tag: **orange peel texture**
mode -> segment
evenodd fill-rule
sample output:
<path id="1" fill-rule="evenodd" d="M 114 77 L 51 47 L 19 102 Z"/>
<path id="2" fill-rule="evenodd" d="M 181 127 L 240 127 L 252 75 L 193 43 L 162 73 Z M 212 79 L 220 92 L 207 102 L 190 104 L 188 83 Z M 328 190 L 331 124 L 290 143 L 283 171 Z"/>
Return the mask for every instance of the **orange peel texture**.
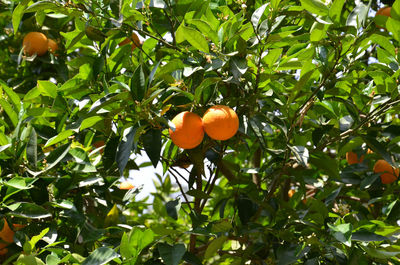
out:
<path id="1" fill-rule="evenodd" d="M 204 113 L 203 118 L 203 125 L 205 131 L 209 137 L 215 140 L 227 140 L 235 135 L 239 127 L 239 120 L 237 115 L 235 111 L 229 107 L 224 105 L 216 105 L 211 107 Z"/>
<path id="2" fill-rule="evenodd" d="M 194 148 L 199 145 L 202 141 L 204 136 L 204 132 L 203 125 L 201 117 L 196 114 L 191 112 L 186 111 L 180 113 L 173 118 L 171 122 L 175 125 L 175 130 L 169 129 L 169 132 L 172 142 L 179 147 L 185 149 L 190 149 Z"/>

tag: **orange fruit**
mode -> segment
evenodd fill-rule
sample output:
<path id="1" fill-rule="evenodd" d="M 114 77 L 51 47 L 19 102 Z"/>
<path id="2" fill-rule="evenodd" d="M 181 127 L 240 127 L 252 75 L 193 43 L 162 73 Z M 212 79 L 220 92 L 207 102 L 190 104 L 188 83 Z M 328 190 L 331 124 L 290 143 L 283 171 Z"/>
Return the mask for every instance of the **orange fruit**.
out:
<path id="1" fill-rule="evenodd" d="M 132 33 L 130 38 L 126 38 L 126 39 L 119 43 L 120 48 L 121 47 L 133 41 L 132 45 L 131 50 L 134 50 L 136 47 L 140 47 L 142 44 L 139 38 L 136 33 Z"/>
<path id="2" fill-rule="evenodd" d="M 239 127 L 239 120 L 237 115 L 234 110 L 227 106 L 221 105 L 215 105 L 207 110 L 203 116 L 203 125 L 205 131 L 209 137 L 215 140 L 227 140 L 235 135 Z"/>
<path id="3" fill-rule="evenodd" d="M 396 169 L 391 166 L 387 161 L 383 160 L 378 160 L 375 164 L 373 168 L 374 173 L 383 173 L 379 175 L 383 184 L 388 184 L 392 183 L 397 180 L 397 179 L 399 175 L 399 170 L 397 167 Z"/>
<path id="4" fill-rule="evenodd" d="M 294 195 L 296 191 L 294 189 L 290 189 L 288 192 L 288 197 L 290 198 L 294 196 L 292 195 Z"/>
<path id="5" fill-rule="evenodd" d="M 358 156 L 355 152 L 350 151 L 346 153 L 346 159 L 349 165 L 355 164 L 358 163 L 362 163 L 364 158 L 364 155 L 361 155 L 361 156 L 359 159 Z"/>
<path id="6" fill-rule="evenodd" d="M 120 184 L 119 189 L 124 190 L 129 190 L 134 188 L 134 186 L 131 182 L 127 181 L 124 181 Z"/>
<path id="7" fill-rule="evenodd" d="M 14 237 L 13 239 L 15 232 L 9 227 L 8 223 L 4 217 L 4 224 L 2 229 L 0 232 L 0 239 L 6 243 L 0 243 L 0 255 L 4 255 L 8 253 L 8 249 L 6 248 L 8 244 L 5 244 L 14 242 Z M 13 228 L 16 230 L 19 230 L 26 226 L 27 225 L 19 224 L 13 224 Z"/>
<path id="8" fill-rule="evenodd" d="M 56 54 L 55 53 L 58 49 L 58 44 L 52 39 L 48 39 L 48 49 L 52 54 Z"/>
<path id="9" fill-rule="evenodd" d="M 381 8 L 377 11 L 375 16 L 381 15 L 384 16 L 390 17 L 391 9 L 392 8 L 388 6 L 386 7 Z"/>
<path id="10" fill-rule="evenodd" d="M 202 142 L 204 135 L 203 123 L 201 117 L 196 114 L 191 112 L 186 111 L 180 113 L 173 118 L 172 122 L 175 126 L 175 130 L 169 129 L 169 132 L 172 142 L 179 147 L 185 149 L 191 149 L 196 147 Z"/>
<path id="11" fill-rule="evenodd" d="M 9 227 L 8 223 L 5 218 L 4 220 L 4 224 L 2 230 L 0 232 L 0 239 L 1 239 L 6 242 L 11 243 L 15 240 L 13 240 L 14 234 L 15 232 Z"/>
<path id="12" fill-rule="evenodd" d="M 35 54 L 39 56 L 43 55 L 47 52 L 48 48 L 48 40 L 46 36 L 42 33 L 38 32 L 30 32 L 24 37 L 23 41 L 24 51 L 26 55 L 31 56 Z"/>

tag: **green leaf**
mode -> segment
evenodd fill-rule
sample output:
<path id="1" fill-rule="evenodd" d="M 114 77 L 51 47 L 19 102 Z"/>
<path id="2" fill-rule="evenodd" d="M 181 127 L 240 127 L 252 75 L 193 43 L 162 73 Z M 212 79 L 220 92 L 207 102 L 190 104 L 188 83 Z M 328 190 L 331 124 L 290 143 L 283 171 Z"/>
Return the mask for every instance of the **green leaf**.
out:
<path id="1" fill-rule="evenodd" d="M 158 61 L 152 69 L 152 70 L 148 78 L 149 79 L 148 83 L 148 87 L 151 87 L 152 82 L 155 76 L 157 70 L 161 62 L 161 61 L 162 60 Z"/>
<path id="2" fill-rule="evenodd" d="M 13 90 L 13 89 L 7 86 L 6 83 L 1 80 L 0 81 L 0 86 L 2 87 L 16 110 L 16 112 L 19 112 L 20 110 L 21 105 L 21 101 L 18 95 Z"/>
<path id="3" fill-rule="evenodd" d="M 94 102 L 89 111 L 89 113 L 91 113 L 97 111 L 101 108 L 106 106 L 116 101 L 120 100 L 124 100 L 128 98 L 129 98 L 129 92 L 123 92 L 121 93 L 110 93 Z"/>
<path id="4" fill-rule="evenodd" d="M 29 139 L 29 141 L 26 148 L 26 153 L 28 162 L 35 167 L 36 167 L 37 163 L 37 136 L 36 132 L 34 128 L 32 128 Z"/>
<path id="5" fill-rule="evenodd" d="M 208 199 L 212 197 L 203 191 L 195 189 L 193 189 L 186 192 L 186 194 L 190 196 L 192 196 L 199 199 Z"/>
<path id="6" fill-rule="evenodd" d="M 116 161 L 121 175 L 122 177 L 125 168 L 129 159 L 132 148 L 134 141 L 134 137 L 136 133 L 137 128 L 135 127 L 131 127 L 124 130 L 123 139 L 122 137 L 121 141 L 118 146 L 116 156 Z"/>
<path id="7" fill-rule="evenodd" d="M 395 166 L 392 161 L 391 155 L 388 151 L 388 147 L 383 144 L 377 141 L 374 137 L 362 135 L 362 138 L 370 149 L 371 149 L 376 153 L 378 154 L 385 160 L 393 166 Z"/>
<path id="8" fill-rule="evenodd" d="M 394 19 L 398 21 L 400 21 L 400 2 L 399 0 L 395 0 L 391 7 L 390 14 L 390 16 Z"/>
<path id="9" fill-rule="evenodd" d="M 374 258 L 383 259 L 381 260 L 386 260 L 399 255 L 400 253 L 400 251 L 387 251 L 386 249 L 382 248 L 374 248 L 360 245 L 361 248 L 370 256 Z"/>
<path id="10" fill-rule="evenodd" d="M 331 232 L 336 239 L 340 242 L 345 244 L 345 245 L 350 247 L 351 246 L 352 226 L 351 224 L 340 224 L 336 226 L 330 225 L 328 222 L 328 226 L 331 230 Z"/>
<path id="11" fill-rule="evenodd" d="M 367 18 L 369 9 L 369 6 L 366 5 L 361 2 L 360 1 L 357 5 L 349 15 L 347 19 L 346 24 L 348 26 L 353 26 L 357 28 L 357 29 L 362 26 L 364 26 L 364 24 Z"/>
<path id="12" fill-rule="evenodd" d="M 107 214 L 104 221 L 104 226 L 107 227 L 111 225 L 116 225 L 118 223 L 119 219 L 119 211 L 117 205 L 118 204 L 114 204 L 114 205 L 110 211 Z"/>
<path id="13" fill-rule="evenodd" d="M 157 76 L 161 76 L 167 74 L 169 74 L 176 70 L 181 69 L 183 69 L 185 66 L 180 59 L 173 59 L 165 65 L 161 67 L 158 73 L 157 72 Z"/>
<path id="14" fill-rule="evenodd" d="M 195 29 L 188 27 L 187 27 L 182 24 L 181 24 L 178 29 L 176 33 L 176 40 L 178 43 L 182 42 L 186 40 L 195 48 L 206 53 L 209 53 L 209 49 L 207 40 L 205 38 L 200 32 Z"/>
<path id="15" fill-rule="evenodd" d="M 179 199 L 175 199 L 177 200 L 169 201 L 165 204 L 167 214 L 171 217 L 176 220 L 178 219 L 178 213 L 181 206 L 180 200 Z"/>
<path id="16" fill-rule="evenodd" d="M 22 190 L 24 190 L 32 188 L 34 186 L 28 185 L 27 184 L 27 178 L 19 177 L 13 177 L 13 178 L 6 182 L 5 183 L 6 186 L 11 187 Z M 35 182 L 36 180 L 34 181 L 32 181 L 28 184 L 31 184 Z"/>
<path id="17" fill-rule="evenodd" d="M 301 74 L 300 78 L 297 82 L 293 88 L 290 96 L 288 100 L 289 103 L 293 102 L 301 91 L 304 91 L 304 89 L 309 87 L 309 81 L 313 79 L 312 78 L 317 69 L 315 68 L 314 64 L 308 63 L 310 64 L 304 64 L 304 65 L 301 70 Z"/>
<path id="18" fill-rule="evenodd" d="M 37 176 L 49 170 L 58 164 L 68 153 L 70 148 L 70 144 L 65 144 L 52 151 L 47 158 L 47 166 L 44 170 L 37 172 L 32 171 L 27 168 L 27 171 L 34 176 Z"/>
<path id="19" fill-rule="evenodd" d="M 106 36 L 99 28 L 89 25 L 88 24 L 85 28 L 85 33 L 87 37 L 91 40 L 95 41 L 104 42 L 106 37 Z"/>
<path id="20" fill-rule="evenodd" d="M 152 230 L 148 229 L 143 231 L 139 228 L 135 228 L 128 234 L 124 233 L 121 242 L 120 250 L 122 257 L 123 257 L 132 261 L 135 262 L 141 251 L 147 246 L 153 242 L 154 238 L 154 234 Z"/>
<path id="21" fill-rule="evenodd" d="M 37 257 L 35 255 L 31 255 L 21 254 L 18 258 L 15 264 L 18 265 L 45 265 L 45 263 Z"/>
<path id="22" fill-rule="evenodd" d="M 388 240 L 388 238 L 384 236 L 379 235 L 372 232 L 363 230 L 364 231 L 361 230 L 354 232 L 352 234 L 352 240 L 365 242 L 378 241 L 383 241 Z"/>
<path id="23" fill-rule="evenodd" d="M 325 38 L 326 37 L 326 33 L 330 25 L 328 24 L 326 24 L 315 22 L 311 28 L 310 41 L 315 42 L 317 42 Z"/>
<path id="24" fill-rule="evenodd" d="M 201 19 L 191 19 L 186 22 L 188 23 L 195 26 L 199 29 L 201 33 L 209 38 L 210 38 L 213 43 L 218 44 L 219 41 L 217 32 L 214 31 L 208 22 Z"/>
<path id="25" fill-rule="evenodd" d="M 379 34 L 374 34 L 370 36 L 371 41 L 377 44 L 378 44 L 392 55 L 395 56 L 395 48 L 394 46 L 387 37 L 384 36 Z"/>
<path id="26" fill-rule="evenodd" d="M 25 13 L 27 13 L 39 11 L 45 10 L 60 11 L 60 9 L 54 2 L 48 1 L 39 1 L 34 3 L 25 9 Z"/>
<path id="27" fill-rule="evenodd" d="M 203 265 L 202 261 L 195 255 L 192 253 L 187 251 L 184 256 L 183 259 L 186 262 L 191 265 Z"/>
<path id="28" fill-rule="evenodd" d="M 22 0 L 17 6 L 14 10 L 12 16 L 12 23 L 14 31 L 14 33 L 15 35 L 18 31 L 19 25 L 25 10 L 30 0 Z"/>
<path id="29" fill-rule="evenodd" d="M 124 233 L 122 236 L 121 240 L 120 249 L 120 253 L 123 258 L 127 259 L 131 258 L 136 251 L 136 250 L 131 251 L 129 244 L 129 235 L 128 233 Z M 133 262 L 137 261 L 135 260 L 137 259 L 132 259 Z"/>
<path id="30" fill-rule="evenodd" d="M 271 49 L 269 50 L 267 55 L 263 58 L 263 61 L 265 61 L 269 67 L 273 67 L 271 66 L 274 65 L 282 54 L 283 50 L 284 49 L 278 48 L 280 49 Z"/>
<path id="31" fill-rule="evenodd" d="M 46 265 L 55 265 L 60 264 L 61 261 L 59 257 L 58 259 L 58 256 L 52 253 L 52 254 L 47 255 L 46 258 Z"/>
<path id="32" fill-rule="evenodd" d="M 301 0 L 301 5 L 308 11 L 314 14 L 322 16 L 328 15 L 329 11 L 329 9 L 325 4 L 318 0 Z"/>
<path id="33" fill-rule="evenodd" d="M 230 61 L 231 69 L 233 76 L 238 79 L 239 78 L 246 72 L 248 68 L 247 61 L 245 58 L 236 57 L 232 57 Z"/>
<path id="34" fill-rule="evenodd" d="M 212 228 L 212 232 L 214 233 L 227 232 L 232 229 L 232 225 L 230 220 L 226 219 L 221 219 L 221 220 L 213 224 Z"/>
<path id="35" fill-rule="evenodd" d="M 340 177 L 339 173 L 339 169 L 337 163 L 338 162 L 327 155 L 321 152 L 313 152 L 315 153 L 311 153 L 309 161 L 310 161 L 310 163 L 317 167 L 317 168 L 322 170 L 329 176 L 333 178 L 338 178 Z"/>
<path id="36" fill-rule="evenodd" d="M 0 105 L 4 110 L 6 114 L 7 114 L 11 121 L 13 126 L 16 127 L 18 123 L 18 115 L 16 111 L 13 108 L 9 102 L 1 98 L 0 99 Z"/>
<path id="37" fill-rule="evenodd" d="M 265 10 L 268 5 L 269 4 L 264 4 L 256 10 L 255 11 L 252 15 L 251 18 L 251 22 L 253 26 L 254 29 L 257 29 L 257 27 L 263 14 Z"/>
<path id="38" fill-rule="evenodd" d="M 106 247 L 101 247 L 96 249 L 90 254 L 88 258 L 86 258 L 82 264 L 83 265 L 101 265 L 106 264 L 114 259 L 119 257 L 119 256 L 113 249 Z"/>
<path id="39" fill-rule="evenodd" d="M 11 210 L 12 210 L 12 215 L 18 217 L 27 218 L 38 219 L 47 218 L 52 216 L 46 209 L 34 203 L 18 202 L 7 207 Z"/>
<path id="40" fill-rule="evenodd" d="M 219 77 L 213 77 L 209 78 L 203 79 L 199 86 L 196 88 L 195 93 L 195 100 L 196 102 L 200 102 L 202 97 L 203 91 L 206 88 L 221 81 L 221 78 Z"/>
<path id="41" fill-rule="evenodd" d="M 66 139 L 75 133 L 74 132 L 73 130 L 65 130 L 63 131 L 57 135 L 49 139 L 46 143 L 44 147 L 48 147 L 55 144 L 60 142 Z"/>
<path id="42" fill-rule="evenodd" d="M 251 200 L 251 199 L 244 195 L 241 195 L 236 201 L 237 206 L 240 220 L 244 225 L 248 223 L 252 217 L 256 214 L 258 207 L 258 205 Z"/>
<path id="43" fill-rule="evenodd" d="M 146 82 L 142 64 L 140 64 L 136 69 L 131 79 L 131 86 L 130 84 L 132 98 L 135 100 L 141 101 L 143 99 L 146 92 L 146 88 L 145 83 Z"/>
<path id="44" fill-rule="evenodd" d="M 158 250 L 162 258 L 166 265 L 179 265 L 186 251 L 185 245 L 181 244 L 177 244 L 172 246 L 168 244 L 164 243 L 160 243 L 162 244 L 158 244 Z"/>
<path id="45" fill-rule="evenodd" d="M 52 151 L 47 158 L 47 161 L 48 165 L 46 169 L 47 170 L 51 169 L 53 167 L 59 163 L 68 153 L 70 149 L 70 143 L 63 145 Z"/>
<path id="46" fill-rule="evenodd" d="M 31 246 L 31 249 L 34 249 L 36 245 L 36 243 L 40 240 L 49 232 L 50 228 L 49 227 L 45 228 L 45 229 L 41 231 L 39 235 L 33 236 L 29 242 Z"/>
<path id="47" fill-rule="evenodd" d="M 105 119 L 101 116 L 94 116 L 87 118 L 83 120 L 79 129 L 81 131 L 87 128 L 93 127 L 96 124 Z"/>
<path id="48" fill-rule="evenodd" d="M 340 22 L 340 20 L 342 13 L 343 6 L 345 2 L 345 0 L 334 0 L 334 1 L 329 10 L 329 15 L 333 22 L 337 23 L 338 25 Z"/>
<path id="49" fill-rule="evenodd" d="M 400 21 L 398 21 L 389 17 L 387 20 L 386 24 L 387 30 L 393 33 L 393 37 L 398 41 L 400 41 Z"/>
<path id="50" fill-rule="evenodd" d="M 296 159 L 298 163 L 305 167 L 307 166 L 309 157 L 309 152 L 307 148 L 303 146 L 289 146 L 289 147 L 292 151 L 295 156 Z"/>
<path id="51" fill-rule="evenodd" d="M 205 253 L 204 257 L 205 259 L 209 259 L 213 257 L 218 250 L 220 250 L 227 239 L 227 237 L 226 236 L 222 236 L 213 240 L 208 246 Z"/>
<path id="52" fill-rule="evenodd" d="M 45 81 L 39 80 L 37 82 L 38 86 L 37 86 L 39 91 L 42 95 L 47 96 L 54 98 L 56 98 L 57 94 L 57 86 L 53 83 L 49 81 Z"/>
<path id="53" fill-rule="evenodd" d="M 161 130 L 155 129 L 149 129 L 142 137 L 143 146 L 153 165 L 155 169 L 160 159 L 160 154 L 162 145 L 161 140 Z"/>

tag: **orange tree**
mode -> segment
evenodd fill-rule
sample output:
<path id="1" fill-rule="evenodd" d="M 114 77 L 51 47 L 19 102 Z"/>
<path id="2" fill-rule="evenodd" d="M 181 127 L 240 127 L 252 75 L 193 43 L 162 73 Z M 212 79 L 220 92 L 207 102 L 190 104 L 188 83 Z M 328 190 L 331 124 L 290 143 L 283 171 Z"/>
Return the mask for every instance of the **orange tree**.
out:
<path id="1" fill-rule="evenodd" d="M 399 264 L 400 246 L 398 242 L 400 211 L 398 172 L 400 153 L 399 85 L 400 1 L 383 1 L 391 7 L 390 16 L 373 15 L 383 5 L 374 1 L 316 0 L 178 0 L 145 0 L 40 1 L 1 1 L 0 26 L 0 228 L 13 236 L 0 235 L 0 263 L 5 264 L 294 264 Z M 171 121 L 179 112 L 190 111 L 202 117 L 206 110 L 215 105 L 228 106 L 238 114 L 240 130 L 228 140 L 214 140 L 205 133 L 202 142 L 194 149 L 180 149 L 172 143 L 168 132 L 176 129 Z M 119 190 L 120 179 L 132 173 L 135 178 L 149 177 L 135 173 L 139 167 L 160 164 L 162 168 L 154 195 L 141 201 L 135 198 L 141 187 Z M 55 41 L 44 55 L 25 50 L 23 39 L 29 32 L 38 32 Z M 390 173 L 372 169 L 377 160 L 385 160 L 393 169 L 391 183 L 383 184 L 379 175 Z M 364 159 L 350 165 L 345 159 L 349 151 Z M 145 152 L 151 160 L 140 166 L 134 161 Z"/>

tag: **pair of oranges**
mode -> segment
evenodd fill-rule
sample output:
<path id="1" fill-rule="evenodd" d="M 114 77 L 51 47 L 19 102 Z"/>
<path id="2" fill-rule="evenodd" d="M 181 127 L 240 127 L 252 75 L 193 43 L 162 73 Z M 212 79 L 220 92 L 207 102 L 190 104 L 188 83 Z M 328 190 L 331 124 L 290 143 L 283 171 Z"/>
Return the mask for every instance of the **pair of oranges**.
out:
<path id="1" fill-rule="evenodd" d="M 25 54 L 29 56 L 34 56 L 32 55 L 36 54 L 40 56 L 44 55 L 47 51 L 49 51 L 54 54 L 58 50 L 58 46 L 56 42 L 52 39 L 48 39 L 45 34 L 44 34 L 40 32 L 30 32 L 24 37 L 23 41 L 23 45 Z"/>
<path id="2" fill-rule="evenodd" d="M 396 181 L 399 175 L 399 170 L 398 168 L 394 168 L 385 160 L 381 159 L 375 162 L 373 169 L 374 173 L 381 173 L 380 176 L 381 180 L 383 184 L 388 184 L 392 183 Z M 351 165 L 351 164 L 362 163 L 365 155 L 361 155 L 359 159 L 357 154 L 351 151 L 346 153 L 346 158 L 347 162 Z M 368 148 L 367 154 L 369 154 L 374 153 L 369 149 Z"/>
<path id="3" fill-rule="evenodd" d="M 185 149 L 192 149 L 199 145 L 202 141 L 205 133 L 211 138 L 215 140 L 227 140 L 235 135 L 239 127 L 239 120 L 237 115 L 234 110 L 227 106 L 223 105 L 216 105 L 209 108 L 204 114 L 202 118 L 196 114 L 188 111 L 182 112 L 173 118 L 172 122 L 176 129 L 169 129 L 169 132 L 172 142 L 179 147 Z"/>

